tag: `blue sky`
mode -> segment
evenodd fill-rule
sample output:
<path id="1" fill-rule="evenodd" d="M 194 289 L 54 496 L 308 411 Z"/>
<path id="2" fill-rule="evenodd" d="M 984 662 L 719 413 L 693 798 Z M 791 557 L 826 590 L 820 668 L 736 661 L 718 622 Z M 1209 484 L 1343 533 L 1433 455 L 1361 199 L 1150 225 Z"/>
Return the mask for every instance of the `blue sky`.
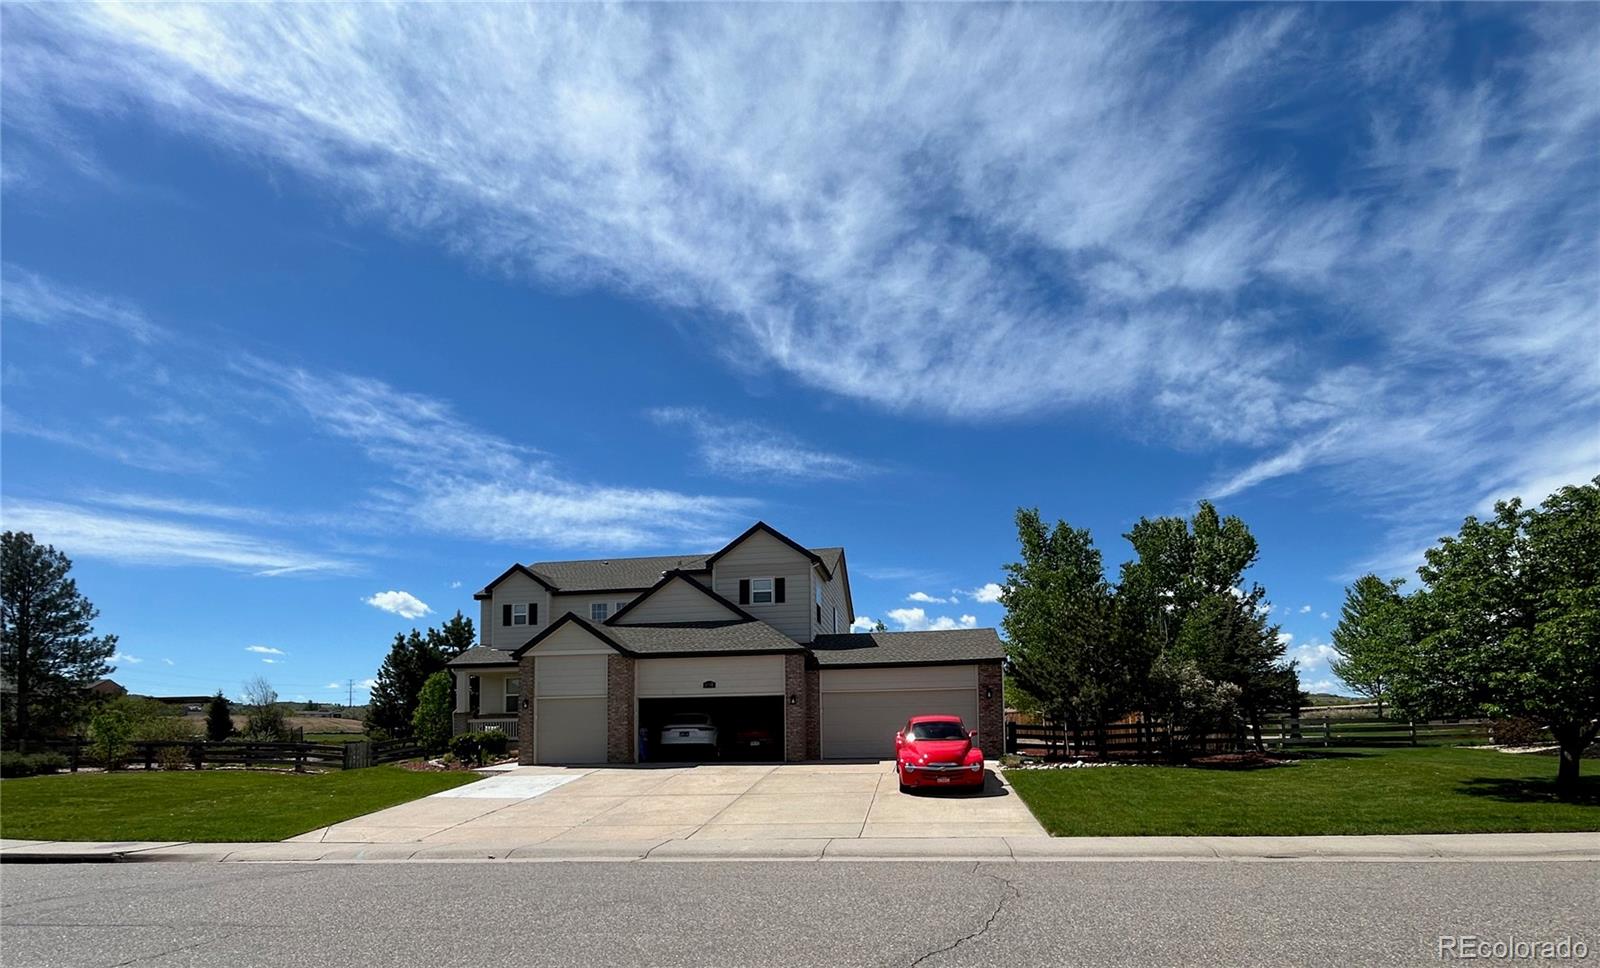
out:
<path id="1" fill-rule="evenodd" d="M 1112 568 L 1129 554 L 1121 534 L 1138 516 L 1183 513 L 1204 496 L 1248 520 L 1263 548 L 1253 579 L 1265 585 L 1309 687 L 1328 688 L 1327 643 L 1346 581 L 1367 569 L 1407 575 L 1432 539 L 1504 495 L 1541 496 L 1600 471 L 1600 343 L 1596 322 L 1600 7 L 1030 7 L 845 8 L 372 6 L 4 7 L 3 19 L 3 508 L 6 527 L 28 529 L 74 556 L 78 581 L 122 643 L 116 678 L 138 692 L 205 692 L 265 673 L 285 697 L 331 699 L 373 675 L 394 632 L 474 609 L 470 594 L 514 560 L 712 550 L 759 516 L 805 543 L 848 547 L 858 612 L 898 627 L 998 623 L 1001 609 L 983 589 L 1015 554 L 1011 515 L 1020 504 L 1092 529 Z"/>

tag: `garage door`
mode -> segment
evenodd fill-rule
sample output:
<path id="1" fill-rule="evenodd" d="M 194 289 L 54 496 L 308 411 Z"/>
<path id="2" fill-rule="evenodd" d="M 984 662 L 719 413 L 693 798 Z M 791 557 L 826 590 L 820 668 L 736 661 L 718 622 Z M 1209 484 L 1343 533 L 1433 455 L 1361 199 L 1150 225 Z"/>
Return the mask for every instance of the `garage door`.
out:
<path id="1" fill-rule="evenodd" d="M 542 764 L 595 763 L 606 762 L 607 747 L 606 655 L 594 654 L 535 656 L 535 761 Z"/>
<path id="2" fill-rule="evenodd" d="M 606 702 L 605 698 L 555 699 L 536 699 L 536 761 L 543 764 L 602 763 L 606 761 Z"/>
<path id="3" fill-rule="evenodd" d="M 864 758 L 887 759 L 893 756 L 893 736 L 912 715 L 945 714 L 960 716 L 969 730 L 978 728 L 976 666 L 943 666 L 900 669 L 866 669 L 822 670 L 820 674 L 822 755 L 826 758 Z"/>

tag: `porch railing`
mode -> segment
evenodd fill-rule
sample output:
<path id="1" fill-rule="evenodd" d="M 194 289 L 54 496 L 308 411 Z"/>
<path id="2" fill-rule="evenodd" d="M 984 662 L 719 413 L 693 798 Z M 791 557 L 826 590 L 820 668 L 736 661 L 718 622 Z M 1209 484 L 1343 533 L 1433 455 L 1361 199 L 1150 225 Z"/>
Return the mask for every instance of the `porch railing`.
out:
<path id="1" fill-rule="evenodd" d="M 517 740 L 519 736 L 519 719 L 515 714 L 479 716 L 468 717 L 468 731 L 481 731 L 491 727 L 496 728 L 505 733 L 510 740 Z"/>

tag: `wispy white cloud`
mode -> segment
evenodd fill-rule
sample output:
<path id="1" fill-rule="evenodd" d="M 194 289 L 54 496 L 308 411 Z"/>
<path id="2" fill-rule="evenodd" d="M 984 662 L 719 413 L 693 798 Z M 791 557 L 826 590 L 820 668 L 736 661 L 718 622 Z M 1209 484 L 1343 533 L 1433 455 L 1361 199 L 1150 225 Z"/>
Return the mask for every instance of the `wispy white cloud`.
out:
<path id="1" fill-rule="evenodd" d="M 451 589 L 458 589 L 462 587 L 462 582 L 459 580 L 452 580 L 447 586 Z"/>
<path id="2" fill-rule="evenodd" d="M 143 662 L 143 659 L 130 654 L 118 651 L 112 655 L 111 660 L 114 663 L 138 664 Z"/>
<path id="3" fill-rule="evenodd" d="M 107 326 L 123 331 L 140 343 L 152 343 L 166 335 L 166 331 L 149 320 L 139 308 L 102 295 L 70 287 L 8 262 L 0 270 L 0 310 L 8 321 L 25 321 L 43 325 L 86 324 Z"/>
<path id="4" fill-rule="evenodd" d="M 948 604 L 955 600 L 933 596 L 921 591 L 915 591 L 905 597 L 910 601 L 928 604 Z"/>
<path id="5" fill-rule="evenodd" d="M 266 664 L 279 664 L 282 660 L 274 658 L 263 658 L 259 661 Z"/>
<path id="6" fill-rule="evenodd" d="M 850 632 L 865 632 L 873 630 L 877 624 L 877 620 L 868 615 L 858 615 L 850 626 Z"/>
<path id="7" fill-rule="evenodd" d="M 384 611 L 392 613 L 408 619 L 414 619 L 430 613 L 432 609 L 426 604 L 408 592 L 396 590 L 390 590 L 375 594 L 362 600 L 367 604 Z"/>
<path id="8" fill-rule="evenodd" d="M 1353 26 L 1338 8 L 1254 8 L 1214 20 L 1183 7 L 948 7 L 436 7 L 52 5 L 8 10 L 7 114 L 35 135 L 56 116 L 41 105 L 117 113 L 135 105 L 176 128 L 291 168 L 401 232 L 439 240 L 500 270 L 566 286 L 607 285 L 685 313 L 732 366 L 891 409 L 977 420 L 1081 410 L 1123 415 L 1131 429 L 1183 445 L 1233 447 L 1207 493 L 1226 496 L 1295 476 L 1359 495 L 1396 519 L 1428 519 L 1393 543 L 1430 542 L 1442 522 L 1493 495 L 1591 476 L 1598 464 L 1571 445 L 1600 418 L 1594 224 L 1600 220 L 1593 57 L 1598 26 L 1583 7 L 1519 8 L 1503 15 L 1507 43 L 1492 56 L 1461 58 L 1451 9 L 1405 9 Z M 715 514 L 690 498 L 566 485 L 548 501 L 590 543 L 642 543 L 662 536 L 627 510 L 653 504 L 709 533 Z M 411 504 L 456 529 L 531 504 L 506 530 L 535 541 L 552 487 L 522 482 L 523 456 L 486 485 Z M 1306 153 L 1302 132 L 1347 130 L 1346 150 Z M 573 495 L 608 505 L 594 522 L 573 511 Z"/>
<path id="9" fill-rule="evenodd" d="M 892 608 L 886 613 L 889 621 L 899 626 L 899 630 L 906 631 L 947 630 L 976 627 L 977 620 L 975 615 L 964 614 L 956 618 L 948 616 L 929 617 L 923 608 Z"/>
<path id="10" fill-rule="evenodd" d="M 351 561 L 307 551 L 246 534 L 182 522 L 110 512 L 57 502 L 7 498 L 1 511 L 7 528 L 31 532 L 40 540 L 52 544 L 72 556 L 84 556 L 122 563 L 173 566 L 196 565 L 251 572 L 266 576 L 305 574 L 347 574 L 357 570 Z"/>
<path id="11" fill-rule="evenodd" d="M 668 407 L 649 410 L 649 416 L 660 425 L 684 427 L 695 439 L 697 453 L 707 470 L 727 476 L 802 483 L 820 479 L 835 480 L 854 479 L 876 472 L 877 468 L 866 461 L 820 450 L 776 428 L 748 421 L 727 420 L 697 408 Z"/>
<path id="12" fill-rule="evenodd" d="M 1325 620 L 1330 618 L 1330 613 L 1326 611 L 1319 612 L 1319 617 Z"/>
<path id="13" fill-rule="evenodd" d="M 323 688 L 330 690 L 345 689 L 348 684 L 340 682 L 334 681 L 326 684 Z"/>
<path id="14" fill-rule="evenodd" d="M 173 659 L 167 658 L 162 658 L 161 660 L 163 664 L 170 667 L 176 664 Z"/>
<path id="15" fill-rule="evenodd" d="M 284 651 L 274 647 L 258 645 L 251 645 L 246 647 L 244 651 L 267 655 L 280 656 L 287 655 Z"/>
<path id="16" fill-rule="evenodd" d="M 360 680 L 355 684 L 360 688 L 366 690 L 370 690 L 376 687 L 377 683 L 376 679 L 372 678 L 369 678 Z"/>
<path id="17" fill-rule="evenodd" d="M 1306 605 L 1302 605 L 1299 609 L 1299 614 L 1307 614 L 1312 611 L 1312 607 L 1308 604 Z"/>

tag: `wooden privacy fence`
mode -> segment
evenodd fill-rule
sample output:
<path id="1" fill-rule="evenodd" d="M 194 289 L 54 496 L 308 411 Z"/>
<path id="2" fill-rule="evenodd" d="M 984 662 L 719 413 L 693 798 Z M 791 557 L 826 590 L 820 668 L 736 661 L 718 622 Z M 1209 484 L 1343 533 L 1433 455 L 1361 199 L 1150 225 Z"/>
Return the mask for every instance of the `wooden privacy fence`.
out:
<path id="1" fill-rule="evenodd" d="M 343 744 L 343 769 L 364 768 L 384 763 L 393 762 L 422 755 L 422 749 L 411 741 L 401 740 L 375 742 L 363 740 Z"/>
<path id="2" fill-rule="evenodd" d="M 298 772 L 310 767 L 326 769 L 343 767 L 345 758 L 344 744 L 326 744 L 235 741 L 216 742 L 183 740 L 131 741 L 122 760 L 128 767 L 148 770 L 173 767 L 180 763 L 198 770 L 207 766 L 289 766 Z M 67 756 L 70 772 L 77 772 L 92 744 L 84 737 L 46 741 L 40 747 Z"/>
<path id="3" fill-rule="evenodd" d="M 1417 721 L 1370 718 L 1357 719 L 1326 717 L 1277 717 L 1262 722 L 1262 744 L 1270 748 L 1353 746 L 1378 747 L 1395 746 L 1478 744 L 1494 742 L 1492 720 L 1480 719 Z M 1006 749 L 1008 753 L 1051 757 L 1076 755 L 1098 750 L 1094 729 L 1074 729 L 1051 723 L 1030 724 L 1006 723 Z M 1172 747 L 1167 725 L 1157 721 L 1110 724 L 1104 728 L 1104 754 L 1116 757 L 1137 757 L 1159 753 Z M 1248 728 L 1242 733 L 1215 733 L 1202 737 L 1190 737 L 1184 745 L 1193 750 L 1221 750 L 1253 745 L 1254 738 Z"/>

